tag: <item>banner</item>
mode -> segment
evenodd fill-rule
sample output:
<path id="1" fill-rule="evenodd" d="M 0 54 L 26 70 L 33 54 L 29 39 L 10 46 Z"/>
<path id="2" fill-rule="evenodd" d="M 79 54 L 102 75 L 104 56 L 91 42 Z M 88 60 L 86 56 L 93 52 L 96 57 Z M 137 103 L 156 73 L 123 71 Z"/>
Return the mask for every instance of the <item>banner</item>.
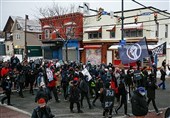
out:
<path id="1" fill-rule="evenodd" d="M 147 44 L 146 43 L 146 39 L 145 37 L 138 42 L 134 44 L 130 45 L 126 45 L 122 47 L 119 47 L 118 49 L 120 58 L 123 64 L 127 64 L 130 63 L 138 61 L 136 60 L 141 60 L 146 57 L 149 57 Z"/>
<path id="2" fill-rule="evenodd" d="M 151 50 L 152 51 L 152 55 L 161 55 L 166 54 L 166 42 L 158 46 Z"/>

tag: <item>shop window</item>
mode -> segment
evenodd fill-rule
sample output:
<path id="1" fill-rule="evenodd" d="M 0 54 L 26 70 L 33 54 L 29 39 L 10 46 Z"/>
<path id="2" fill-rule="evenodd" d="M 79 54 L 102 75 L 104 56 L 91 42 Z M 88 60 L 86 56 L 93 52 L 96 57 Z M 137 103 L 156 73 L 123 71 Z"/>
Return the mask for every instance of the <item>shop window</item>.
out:
<path id="1" fill-rule="evenodd" d="M 114 59 L 116 60 L 120 59 L 118 50 L 114 50 Z"/>

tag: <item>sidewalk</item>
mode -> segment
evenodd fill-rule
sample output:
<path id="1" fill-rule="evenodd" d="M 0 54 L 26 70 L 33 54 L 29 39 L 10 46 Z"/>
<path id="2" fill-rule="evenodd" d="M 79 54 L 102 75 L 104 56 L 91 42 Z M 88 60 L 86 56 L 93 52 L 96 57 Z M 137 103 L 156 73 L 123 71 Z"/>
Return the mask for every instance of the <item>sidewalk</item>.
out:
<path id="1" fill-rule="evenodd" d="M 18 109 L 12 106 L 2 105 L 0 103 L 0 118 L 30 118 L 30 114 L 28 114 L 28 113 Z"/>

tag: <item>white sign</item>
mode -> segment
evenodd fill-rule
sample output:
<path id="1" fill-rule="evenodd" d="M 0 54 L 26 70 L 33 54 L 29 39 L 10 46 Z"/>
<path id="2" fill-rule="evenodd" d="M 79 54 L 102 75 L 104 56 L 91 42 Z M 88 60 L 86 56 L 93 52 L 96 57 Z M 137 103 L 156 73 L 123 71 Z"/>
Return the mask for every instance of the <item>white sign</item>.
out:
<path id="1" fill-rule="evenodd" d="M 92 78 L 89 72 L 85 67 L 82 71 L 82 72 L 84 76 L 87 75 L 88 76 L 88 80 L 89 82 Z"/>

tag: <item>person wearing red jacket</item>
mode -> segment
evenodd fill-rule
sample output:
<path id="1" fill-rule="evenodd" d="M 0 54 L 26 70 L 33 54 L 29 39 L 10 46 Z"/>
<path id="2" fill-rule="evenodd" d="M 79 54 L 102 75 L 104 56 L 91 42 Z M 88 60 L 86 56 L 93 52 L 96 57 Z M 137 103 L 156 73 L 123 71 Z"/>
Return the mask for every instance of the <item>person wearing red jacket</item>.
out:
<path id="1" fill-rule="evenodd" d="M 4 78 L 8 73 L 10 69 L 9 68 L 8 64 L 6 62 L 5 65 L 2 69 L 1 72 L 1 77 Z"/>

